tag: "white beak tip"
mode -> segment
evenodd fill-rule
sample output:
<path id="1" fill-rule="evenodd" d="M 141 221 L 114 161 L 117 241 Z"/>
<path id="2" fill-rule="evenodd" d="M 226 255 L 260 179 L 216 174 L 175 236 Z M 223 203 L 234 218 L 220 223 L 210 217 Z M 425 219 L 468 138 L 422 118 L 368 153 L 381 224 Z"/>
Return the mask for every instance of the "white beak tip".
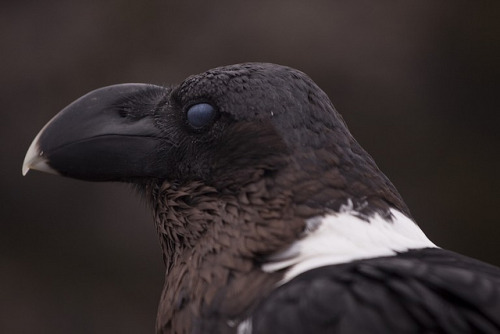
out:
<path id="1" fill-rule="evenodd" d="M 23 164 L 22 171 L 22 175 L 25 176 L 26 176 L 26 175 L 30 169 L 28 166 L 24 165 Z"/>
<path id="2" fill-rule="evenodd" d="M 51 167 L 49 166 L 47 158 L 44 156 L 44 152 L 40 150 L 39 139 L 42 133 L 48 124 L 38 133 L 38 134 L 34 139 L 29 148 L 26 154 L 23 164 L 22 169 L 22 173 L 24 177 L 28 172 L 31 169 L 53 174 L 59 175 L 59 173 Z"/>

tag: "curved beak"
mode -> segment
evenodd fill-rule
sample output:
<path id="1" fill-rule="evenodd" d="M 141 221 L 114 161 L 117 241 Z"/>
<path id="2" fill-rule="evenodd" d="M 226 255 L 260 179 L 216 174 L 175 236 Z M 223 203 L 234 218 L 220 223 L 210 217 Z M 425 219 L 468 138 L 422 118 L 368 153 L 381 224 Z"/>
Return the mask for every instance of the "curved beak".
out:
<path id="1" fill-rule="evenodd" d="M 97 181 L 116 180 L 156 176 L 161 166 L 158 166 L 157 152 L 162 140 L 162 133 L 155 123 L 155 114 L 159 103 L 168 93 L 167 88 L 145 84 L 119 84 L 98 89 L 91 92 L 75 101 L 61 111 L 45 125 L 32 142 L 25 157 L 22 169 L 23 176 L 31 169 L 80 179 Z"/>

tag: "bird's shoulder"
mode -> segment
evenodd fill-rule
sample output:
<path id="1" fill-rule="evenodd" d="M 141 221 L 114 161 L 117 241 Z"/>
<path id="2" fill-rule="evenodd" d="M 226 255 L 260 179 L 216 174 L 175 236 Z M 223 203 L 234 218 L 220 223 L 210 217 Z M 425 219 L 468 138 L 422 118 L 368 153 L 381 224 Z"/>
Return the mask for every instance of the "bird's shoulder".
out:
<path id="1" fill-rule="evenodd" d="M 256 308 L 251 318 L 240 327 L 242 333 L 360 333 L 385 333 L 389 332 L 430 333 L 496 333 L 500 332 L 500 269 L 470 258 L 448 251 L 436 248 L 417 249 L 393 256 L 364 260 L 360 260 L 345 264 L 326 266 L 305 272 L 278 288 L 263 302 Z"/>

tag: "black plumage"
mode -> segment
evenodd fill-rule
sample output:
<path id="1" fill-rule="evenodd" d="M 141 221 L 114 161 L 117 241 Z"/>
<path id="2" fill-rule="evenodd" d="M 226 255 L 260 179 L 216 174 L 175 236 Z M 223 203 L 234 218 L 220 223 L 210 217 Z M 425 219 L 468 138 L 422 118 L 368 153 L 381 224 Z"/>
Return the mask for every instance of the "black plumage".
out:
<path id="1" fill-rule="evenodd" d="M 495 333 L 499 332 L 500 299 L 500 280 L 498 268 L 483 263 L 449 251 L 428 248 L 423 250 L 414 250 L 395 256 L 356 261 L 342 265 L 322 267 L 305 273 L 275 291 L 262 303 L 253 316 L 253 328 L 256 333 L 433 333 Z"/>
<path id="2" fill-rule="evenodd" d="M 166 265 L 165 285 L 160 301 L 157 326 L 158 333 L 357 333 L 418 332 L 441 333 L 472 332 L 500 332 L 500 269 L 436 248 L 418 231 L 414 241 L 410 232 L 407 250 L 395 252 L 408 240 L 407 228 L 414 229 L 409 210 L 396 189 L 352 136 L 325 93 L 305 74 L 287 67 L 271 64 L 248 63 L 217 68 L 188 78 L 178 86 L 167 87 L 139 84 L 116 85 L 93 91 L 67 107 L 42 129 L 29 149 L 23 170 L 36 169 L 91 181 L 121 181 L 133 184 L 152 206 Z M 370 230 L 381 253 L 346 256 L 343 261 L 315 267 L 289 279 L 291 264 L 276 270 L 264 270 L 265 266 L 289 248 L 295 261 L 305 261 L 293 249 L 327 223 L 317 217 L 334 217 L 333 225 L 347 213 L 363 223 L 351 232 L 353 238 Z M 386 239 L 376 226 L 381 221 L 381 230 L 394 228 L 396 239 Z M 411 226 L 401 225 L 393 212 L 398 212 Z M 330 256 L 338 240 L 327 246 Z"/>

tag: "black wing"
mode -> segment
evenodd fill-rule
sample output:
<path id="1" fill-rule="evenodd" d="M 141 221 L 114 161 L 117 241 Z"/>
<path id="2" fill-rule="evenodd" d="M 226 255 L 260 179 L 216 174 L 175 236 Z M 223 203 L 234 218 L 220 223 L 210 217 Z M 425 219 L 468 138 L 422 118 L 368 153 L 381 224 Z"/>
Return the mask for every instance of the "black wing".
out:
<path id="1" fill-rule="evenodd" d="M 304 273 L 278 289 L 256 309 L 252 317 L 252 334 L 305 333 L 500 333 L 500 269 L 481 262 L 449 251 L 429 248 L 407 252 L 396 256 L 357 261 L 347 264 L 323 267 Z"/>

